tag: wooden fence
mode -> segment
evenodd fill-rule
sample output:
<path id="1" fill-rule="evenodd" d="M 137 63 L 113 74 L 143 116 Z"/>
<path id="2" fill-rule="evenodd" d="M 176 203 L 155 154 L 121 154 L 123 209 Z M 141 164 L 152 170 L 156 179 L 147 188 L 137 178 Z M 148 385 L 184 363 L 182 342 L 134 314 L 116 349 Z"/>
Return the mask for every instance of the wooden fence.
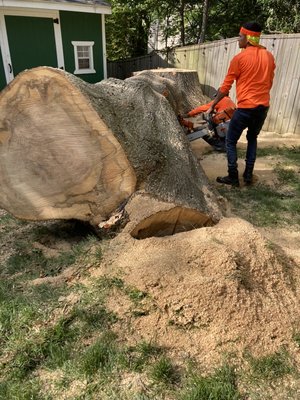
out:
<path id="1" fill-rule="evenodd" d="M 162 53 L 161 54 L 157 52 L 158 53 L 152 53 L 148 55 L 140 57 L 118 61 L 110 62 L 107 63 L 108 77 L 112 77 L 120 79 L 125 79 L 131 76 L 133 72 L 138 71 L 152 69 L 160 68 L 164 68 L 170 66 L 167 60 L 167 56 Z"/>
<path id="2" fill-rule="evenodd" d="M 132 75 L 136 71 L 165 67 L 170 67 L 190 69 L 198 72 L 199 80 L 204 94 L 211 96 L 222 82 L 226 74 L 231 59 L 239 50 L 236 37 L 228 39 L 177 48 L 168 53 L 158 53 L 133 59 L 108 63 L 108 76 L 124 79 Z M 300 33 L 294 34 L 262 35 L 261 42 L 275 56 L 276 68 L 274 82 L 271 94 L 271 105 L 269 113 L 263 128 L 264 131 L 286 134 L 300 135 Z M 235 101 L 235 91 L 233 86 L 230 95 Z"/>

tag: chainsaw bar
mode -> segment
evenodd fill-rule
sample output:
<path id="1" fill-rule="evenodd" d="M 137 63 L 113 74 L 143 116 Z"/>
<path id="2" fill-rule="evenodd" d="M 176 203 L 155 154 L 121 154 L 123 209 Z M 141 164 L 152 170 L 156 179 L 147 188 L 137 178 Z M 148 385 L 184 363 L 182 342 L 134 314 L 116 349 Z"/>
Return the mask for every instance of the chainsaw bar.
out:
<path id="1" fill-rule="evenodd" d="M 189 141 L 193 141 L 197 139 L 202 138 L 207 135 L 209 134 L 207 129 L 205 128 L 207 127 L 204 127 L 200 129 L 192 132 L 186 135 Z"/>

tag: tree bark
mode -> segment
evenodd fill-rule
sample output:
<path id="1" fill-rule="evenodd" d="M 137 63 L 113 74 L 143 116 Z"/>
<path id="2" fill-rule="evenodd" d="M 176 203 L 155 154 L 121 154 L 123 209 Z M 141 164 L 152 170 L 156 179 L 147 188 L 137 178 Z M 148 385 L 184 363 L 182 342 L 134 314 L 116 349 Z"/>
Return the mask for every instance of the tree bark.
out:
<path id="1" fill-rule="evenodd" d="M 174 204 L 180 207 L 196 210 L 206 225 L 218 220 L 221 215 L 214 193 L 193 154 L 183 131 L 177 120 L 176 112 L 184 112 L 200 103 L 192 97 L 202 92 L 198 81 L 190 99 L 188 95 L 188 80 L 195 86 L 195 75 L 188 71 L 144 72 L 126 80 L 108 79 L 96 84 L 89 84 L 64 71 L 48 67 L 40 67 L 20 73 L 0 94 L 0 206 L 17 217 L 29 220 L 64 219 L 77 219 L 96 224 L 106 219 L 125 201 L 135 193 L 142 192 L 160 201 Z"/>
<path id="2" fill-rule="evenodd" d="M 192 109 L 211 100 L 211 99 L 203 94 L 199 81 L 197 73 L 195 70 L 191 70 L 168 68 L 160 68 L 156 69 L 136 72 L 134 74 L 135 79 L 140 79 L 147 83 L 159 93 L 164 95 L 168 100 L 176 115 L 186 113 Z"/>

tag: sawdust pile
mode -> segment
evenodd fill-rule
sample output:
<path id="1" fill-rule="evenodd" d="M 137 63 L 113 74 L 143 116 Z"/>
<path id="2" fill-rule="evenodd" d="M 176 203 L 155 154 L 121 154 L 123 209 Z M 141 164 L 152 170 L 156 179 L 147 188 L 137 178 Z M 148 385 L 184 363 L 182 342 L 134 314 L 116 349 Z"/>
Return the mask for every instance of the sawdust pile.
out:
<path id="1" fill-rule="evenodd" d="M 127 341 L 152 340 L 169 349 L 174 358 L 194 357 L 204 364 L 218 363 L 225 353 L 233 351 L 240 355 L 246 348 L 257 355 L 261 355 L 274 352 L 284 345 L 291 345 L 293 332 L 300 315 L 299 304 L 298 266 L 290 260 L 278 254 L 266 239 L 249 223 L 238 218 L 224 218 L 216 226 L 203 228 L 170 236 L 149 238 L 142 240 L 133 239 L 128 233 L 121 233 L 111 242 L 105 253 L 103 265 L 93 273 L 122 277 L 127 284 L 147 293 L 140 315 L 133 317 L 130 303 L 120 296 L 114 296 L 109 303 L 109 307 L 119 315 L 119 329 Z"/>

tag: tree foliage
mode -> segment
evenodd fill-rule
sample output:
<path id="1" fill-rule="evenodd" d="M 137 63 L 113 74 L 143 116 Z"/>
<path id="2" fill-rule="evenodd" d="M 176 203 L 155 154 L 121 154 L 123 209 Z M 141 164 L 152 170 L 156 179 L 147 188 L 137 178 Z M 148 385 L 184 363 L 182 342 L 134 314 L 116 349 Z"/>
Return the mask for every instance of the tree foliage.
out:
<path id="1" fill-rule="evenodd" d="M 261 5 L 264 13 L 264 23 L 265 27 L 268 32 L 283 33 L 295 33 L 300 32 L 300 0 L 258 0 Z"/>
<path id="2" fill-rule="evenodd" d="M 147 53 L 147 47 L 150 25 L 153 19 L 151 18 L 150 3 L 154 2 L 150 0 L 112 0 L 112 15 L 106 18 L 107 46 L 108 59 L 116 59 L 140 56 Z"/>
<path id="3" fill-rule="evenodd" d="M 300 0 L 200 0 L 112 0 L 112 15 L 106 18 L 107 42 L 107 51 L 109 60 L 115 60 L 144 55 L 149 51 L 148 42 L 154 25 L 159 25 L 162 41 L 166 50 L 169 46 L 194 44 L 199 42 L 237 36 L 241 24 L 247 21 L 255 20 L 261 23 L 264 28 L 264 33 L 291 33 L 300 32 Z"/>

